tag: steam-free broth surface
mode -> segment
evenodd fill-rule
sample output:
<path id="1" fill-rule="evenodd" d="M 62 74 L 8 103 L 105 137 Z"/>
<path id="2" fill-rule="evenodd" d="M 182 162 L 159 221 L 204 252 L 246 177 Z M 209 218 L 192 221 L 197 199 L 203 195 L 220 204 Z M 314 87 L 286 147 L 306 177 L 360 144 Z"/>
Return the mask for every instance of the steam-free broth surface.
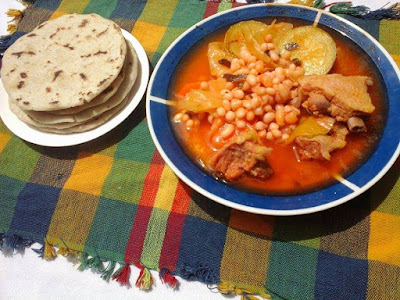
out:
<path id="1" fill-rule="evenodd" d="M 272 176 L 264 180 L 257 179 L 250 176 L 243 176 L 233 182 L 226 182 L 234 187 L 264 194 L 293 194 L 307 192 L 333 183 L 337 174 L 344 176 L 353 171 L 364 161 L 375 148 L 385 121 L 385 95 L 380 76 L 372 62 L 362 51 L 359 47 L 343 36 L 324 28 L 329 33 L 336 43 L 336 59 L 332 68 L 329 73 L 338 73 L 346 76 L 355 75 L 361 75 L 371 77 L 374 84 L 368 88 L 375 110 L 365 121 L 368 132 L 359 134 L 349 133 L 346 139 L 347 144 L 344 148 L 331 152 L 331 160 L 303 160 L 299 161 L 292 144 L 279 143 L 275 141 L 262 140 L 263 145 L 272 148 L 268 161 L 274 172 Z M 207 54 L 208 44 L 215 41 L 223 41 L 226 29 L 219 31 L 203 40 L 186 55 L 177 68 L 170 92 L 170 96 L 173 101 L 179 99 L 192 89 L 199 89 L 202 82 L 215 78 L 210 72 Z M 215 177 L 215 173 L 211 172 L 207 166 L 210 162 L 210 158 L 216 151 L 215 143 L 210 145 L 208 136 L 212 126 L 204 117 L 196 127 L 189 130 L 183 122 L 170 122 L 175 134 L 185 152 L 192 160 L 211 175 Z M 226 142 L 225 140 L 216 141 L 218 147 L 223 147 Z M 173 106 L 170 110 L 170 120 L 177 111 Z M 302 109 L 301 115 L 308 114 Z M 268 25 L 272 20 L 264 20 Z M 288 21 L 293 23 L 293 19 Z"/>

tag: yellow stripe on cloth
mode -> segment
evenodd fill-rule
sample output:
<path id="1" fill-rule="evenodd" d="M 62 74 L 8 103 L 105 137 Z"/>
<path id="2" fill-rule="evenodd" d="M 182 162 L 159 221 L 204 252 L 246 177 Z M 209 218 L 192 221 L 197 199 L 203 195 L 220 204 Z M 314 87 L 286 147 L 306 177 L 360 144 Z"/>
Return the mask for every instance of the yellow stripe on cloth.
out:
<path id="1" fill-rule="evenodd" d="M 383 213 L 375 211 L 371 213 L 370 235 L 368 253 L 368 259 L 383 262 L 389 264 L 400 266 L 400 240 L 393 237 L 400 237 L 400 216 Z"/>
<path id="2" fill-rule="evenodd" d="M 87 238 L 98 206 L 99 196 L 84 194 L 75 191 L 63 189 L 60 194 L 56 207 L 51 220 L 46 239 L 51 244 L 59 246 L 63 245 L 75 250 L 82 251 L 84 247 Z"/>
<path id="3" fill-rule="evenodd" d="M 0 153 L 1 153 L 11 138 L 9 135 L 4 134 L 0 133 Z"/>
<path id="4" fill-rule="evenodd" d="M 400 55 L 391 55 L 398 67 L 400 68 Z"/>
<path id="5" fill-rule="evenodd" d="M 102 190 L 103 184 L 107 175 L 109 174 L 113 162 L 113 158 L 104 155 L 94 154 L 80 153 L 73 169 L 71 175 L 68 180 L 65 184 L 64 188 L 78 191 L 94 195 L 100 195 Z"/>
<path id="6" fill-rule="evenodd" d="M 83 13 L 87 5 L 89 4 L 90 0 L 63 0 L 60 4 L 55 13 L 61 12 L 68 13 Z"/>
<path id="7" fill-rule="evenodd" d="M 146 51 L 151 52 L 156 52 L 159 44 L 164 35 L 165 31 L 166 31 L 166 27 L 153 24 L 141 21 L 137 21 L 132 31 L 132 35 L 134 35 L 142 45 Z"/>
<path id="8" fill-rule="evenodd" d="M 178 183 L 178 178 L 168 166 L 165 166 L 161 175 L 159 187 L 157 195 L 155 200 L 154 207 L 166 210 L 166 211 L 170 211 L 172 206 L 175 193 Z"/>

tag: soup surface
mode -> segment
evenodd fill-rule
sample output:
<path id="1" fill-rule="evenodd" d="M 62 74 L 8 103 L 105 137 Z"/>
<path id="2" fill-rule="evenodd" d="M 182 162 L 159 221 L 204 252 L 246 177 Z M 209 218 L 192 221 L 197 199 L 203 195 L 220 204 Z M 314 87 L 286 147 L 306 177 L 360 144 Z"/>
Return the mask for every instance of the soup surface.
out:
<path id="1" fill-rule="evenodd" d="M 345 176 L 355 170 L 374 150 L 385 122 L 385 94 L 379 73 L 369 57 L 353 42 L 328 28 L 321 27 L 324 31 L 314 33 L 314 29 L 293 19 L 278 20 L 263 19 L 265 27 L 254 21 L 232 29 L 225 28 L 216 32 L 200 42 L 182 59 L 176 71 L 170 91 L 170 98 L 177 103 L 170 108 L 170 119 L 175 135 L 187 155 L 201 168 L 215 178 L 235 187 L 257 193 L 272 195 L 300 194 L 326 186 L 337 180 L 337 175 Z M 345 110 L 340 102 L 341 81 L 345 98 L 366 99 L 359 108 L 349 104 L 353 108 Z M 308 37 L 316 33 L 315 42 L 310 43 Z M 334 92 L 328 90 L 331 84 Z M 250 43 L 246 34 L 251 35 Z"/>

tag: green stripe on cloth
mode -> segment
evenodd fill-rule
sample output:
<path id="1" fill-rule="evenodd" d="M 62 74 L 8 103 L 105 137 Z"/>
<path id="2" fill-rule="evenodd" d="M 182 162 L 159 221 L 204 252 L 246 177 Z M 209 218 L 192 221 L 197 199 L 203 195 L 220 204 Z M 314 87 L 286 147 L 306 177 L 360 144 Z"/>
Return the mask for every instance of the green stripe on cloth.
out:
<path id="1" fill-rule="evenodd" d="M 25 185 L 25 182 L 15 179 L 0 175 L 0 199 L 1 204 L 0 215 L 0 233 L 7 232 L 9 231 L 9 227 L 11 223 L 13 216 L 18 197 L 19 194 Z"/>
<path id="2" fill-rule="evenodd" d="M 171 0 L 167 2 L 162 2 L 155 0 L 147 1 L 146 5 L 139 19 L 144 22 L 155 24 L 159 26 L 168 26 L 171 18 L 175 10 L 178 0 Z"/>
<path id="3" fill-rule="evenodd" d="M 268 269 L 268 274 L 266 284 L 267 290 L 270 290 L 286 299 L 314 299 L 314 287 L 316 279 L 317 263 L 319 250 L 307 247 L 306 247 L 289 242 L 282 242 L 275 239 L 270 250 Z"/>
<path id="4" fill-rule="evenodd" d="M 110 260 L 121 262 L 124 261 L 125 248 L 130 234 L 130 229 L 137 211 L 137 205 L 130 205 L 132 204 L 101 197 L 99 201 L 95 215 L 85 245 L 85 251 L 94 255 L 102 257 L 106 257 Z M 114 217 L 118 214 L 118 218 Z"/>
<path id="5" fill-rule="evenodd" d="M 28 181 L 31 176 L 40 157 L 40 153 L 36 151 L 36 149 L 28 146 L 21 140 L 19 138 L 13 137 L 7 144 L 2 152 L 0 156 L 0 175 L 4 175 L 10 177 L 23 181 Z"/>
<path id="6" fill-rule="evenodd" d="M 63 0 L 58 7 L 57 10 L 62 12 L 69 13 L 82 13 L 84 12 L 86 7 L 90 2 L 90 0 Z"/>
<path id="7" fill-rule="evenodd" d="M 139 162 L 123 159 L 119 159 L 115 158 L 113 164 L 112 168 L 109 175 L 106 179 L 102 191 L 102 195 L 109 198 L 131 203 L 135 204 L 139 203 L 143 188 L 141 184 L 144 180 L 147 173 L 149 169 L 149 164 L 145 163 Z M 134 170 L 136 171 L 128 176 L 125 175 L 130 173 L 130 170 Z M 132 190 L 131 186 L 136 188 Z"/>
<path id="8" fill-rule="evenodd" d="M 118 2 L 118 0 L 97 0 L 95 1 L 90 1 L 83 12 L 83 13 L 87 14 L 92 13 L 96 13 L 106 18 L 110 17 Z"/>
<path id="9" fill-rule="evenodd" d="M 151 214 L 143 246 L 141 258 L 141 263 L 150 268 L 157 269 L 163 244 L 165 234 L 165 230 L 169 212 L 162 209 L 154 208 Z"/>

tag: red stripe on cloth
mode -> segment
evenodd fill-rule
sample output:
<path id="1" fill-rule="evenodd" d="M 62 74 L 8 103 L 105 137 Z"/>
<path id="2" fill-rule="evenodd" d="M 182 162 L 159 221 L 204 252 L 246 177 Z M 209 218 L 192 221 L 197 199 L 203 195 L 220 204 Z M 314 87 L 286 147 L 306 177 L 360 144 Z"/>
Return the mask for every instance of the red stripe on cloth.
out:
<path id="1" fill-rule="evenodd" d="M 232 8 L 243 6 L 248 4 L 246 3 L 242 3 L 234 2 L 232 6 Z"/>
<path id="2" fill-rule="evenodd" d="M 163 246 L 160 257 L 159 264 L 160 269 L 166 268 L 170 271 L 174 271 L 178 260 L 181 237 L 185 219 L 188 209 L 189 209 L 191 190 L 188 186 L 181 181 L 180 180 L 175 193 L 174 200 L 169 217 L 167 222 L 166 229 Z"/>
<path id="3" fill-rule="evenodd" d="M 125 253 L 125 261 L 132 262 L 139 262 L 141 257 L 144 242 L 150 217 L 151 215 L 154 203 L 160 183 L 160 179 L 164 168 L 164 164 L 158 164 L 161 158 L 158 152 L 155 150 L 149 170 L 144 181 L 142 193 L 135 219 L 132 226 Z"/>
<path id="4" fill-rule="evenodd" d="M 186 214 L 187 211 L 189 206 L 191 194 L 192 191 L 189 186 L 188 186 L 181 181 L 179 181 L 175 194 L 174 201 L 172 206 L 171 211 L 172 212 L 183 214 Z"/>
<path id="5" fill-rule="evenodd" d="M 155 204 L 154 203 L 159 187 L 160 181 L 161 176 L 165 165 L 158 151 L 155 151 L 153 155 L 150 167 L 148 172 L 144 181 L 142 195 L 138 205 L 152 206 L 151 207 Z"/>
<path id="6" fill-rule="evenodd" d="M 217 13 L 218 12 L 219 2 L 208 2 L 206 7 L 205 12 L 203 16 L 203 18 L 206 18 L 212 15 Z"/>
<path id="7" fill-rule="evenodd" d="M 164 165 L 165 163 L 159 152 L 156 149 L 153 154 L 152 161 L 151 163 L 153 164 Z"/>
<path id="8" fill-rule="evenodd" d="M 166 268 L 170 271 L 175 271 L 179 255 L 181 236 L 184 225 L 186 214 L 179 214 L 171 212 L 168 219 L 166 227 L 168 229 L 165 233 L 164 240 L 159 262 L 159 269 Z"/>
<path id="9" fill-rule="evenodd" d="M 133 224 L 125 252 L 125 261 L 130 262 L 139 262 L 142 254 L 143 245 L 145 238 L 149 221 L 152 211 L 152 207 L 143 206 L 139 206 L 137 211 L 135 220 Z"/>

